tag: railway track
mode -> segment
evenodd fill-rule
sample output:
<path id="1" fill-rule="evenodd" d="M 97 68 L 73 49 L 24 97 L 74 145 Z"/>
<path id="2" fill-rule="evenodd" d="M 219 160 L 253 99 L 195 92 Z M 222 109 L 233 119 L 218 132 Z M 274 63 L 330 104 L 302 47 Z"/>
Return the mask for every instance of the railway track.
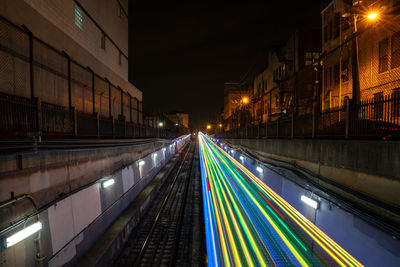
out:
<path id="1" fill-rule="evenodd" d="M 154 207 L 150 209 L 136 228 L 131 235 L 119 257 L 114 264 L 116 266 L 175 266 L 202 265 L 203 254 L 199 253 L 202 249 L 201 238 L 200 241 L 193 234 L 201 235 L 202 230 L 200 222 L 201 208 L 197 207 L 201 201 L 192 201 L 200 195 L 199 191 L 201 185 L 195 179 L 198 167 L 197 147 L 193 141 L 185 149 L 182 153 L 180 161 L 165 182 L 158 197 L 154 203 Z M 197 259 L 193 263 L 193 258 Z"/>

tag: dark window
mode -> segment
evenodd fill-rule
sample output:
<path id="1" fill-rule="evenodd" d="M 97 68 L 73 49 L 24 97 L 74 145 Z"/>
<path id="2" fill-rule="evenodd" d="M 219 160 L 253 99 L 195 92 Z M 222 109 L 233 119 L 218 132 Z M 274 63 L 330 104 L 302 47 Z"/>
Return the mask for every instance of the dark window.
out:
<path id="1" fill-rule="evenodd" d="M 339 84 L 340 77 L 339 68 L 339 64 L 337 64 L 339 63 L 335 64 L 334 69 L 334 84 L 337 85 Z"/>
<path id="2" fill-rule="evenodd" d="M 325 88 L 329 87 L 328 86 L 328 68 L 325 68 L 325 72 L 324 79 Z"/>
<path id="3" fill-rule="evenodd" d="M 388 39 L 386 38 L 379 42 L 379 74 L 388 70 Z"/>
<path id="4" fill-rule="evenodd" d="M 331 88 L 332 84 L 332 79 L 333 81 L 332 76 L 332 67 L 330 67 L 329 70 L 329 85 Z"/>
<path id="5" fill-rule="evenodd" d="M 123 53 L 119 52 L 119 56 L 118 61 L 119 65 L 122 65 L 122 54 Z"/>
<path id="6" fill-rule="evenodd" d="M 342 32 L 350 28 L 350 24 L 349 20 L 351 17 L 350 15 L 349 17 L 343 18 L 341 18 L 341 22 Z"/>
<path id="7" fill-rule="evenodd" d="M 105 50 L 106 40 L 105 34 L 103 31 L 101 34 L 101 48 Z"/>
<path id="8" fill-rule="evenodd" d="M 338 38 L 340 33 L 340 16 L 339 14 L 335 14 L 334 32 L 334 38 Z"/>
<path id="9" fill-rule="evenodd" d="M 324 28 L 324 42 L 325 44 L 328 40 L 328 28 L 326 25 Z"/>
<path id="10" fill-rule="evenodd" d="M 349 70 L 349 60 L 347 59 L 343 61 L 342 62 L 342 68 L 341 72 L 342 82 L 344 82 L 348 81 L 349 77 L 348 78 Z"/>
<path id="11" fill-rule="evenodd" d="M 331 19 L 329 22 L 329 30 L 328 28 L 329 32 L 328 34 L 329 36 L 329 40 L 331 40 L 333 36 L 332 37 L 333 33 L 333 22 Z"/>
<path id="12" fill-rule="evenodd" d="M 392 37 L 391 46 L 391 68 L 396 68 L 400 66 L 400 32 L 396 32 Z"/>
<path id="13" fill-rule="evenodd" d="M 379 93 L 374 94 L 374 119 L 377 120 L 381 119 L 383 116 L 383 92 L 379 92 Z"/>

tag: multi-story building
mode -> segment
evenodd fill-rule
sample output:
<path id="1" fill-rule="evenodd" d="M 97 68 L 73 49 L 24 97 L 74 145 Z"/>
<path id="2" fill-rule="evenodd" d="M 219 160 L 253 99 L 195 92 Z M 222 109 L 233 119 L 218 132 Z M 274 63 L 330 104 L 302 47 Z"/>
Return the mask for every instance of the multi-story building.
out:
<path id="1" fill-rule="evenodd" d="M 60 1 L 38 0 L 4 0 L 0 6 L 1 26 L 3 34 L 0 38 L 3 47 L 11 48 L 10 57 L 2 53 L 2 77 L 0 77 L 0 90 L 5 93 L 19 96 L 39 98 L 43 102 L 68 107 L 74 107 L 78 112 L 99 114 L 101 116 L 138 123 L 142 123 L 142 92 L 128 81 L 128 0 L 68 0 Z M 18 28 L 21 24 L 26 31 L 34 35 L 32 47 L 33 59 L 33 73 L 31 81 L 29 77 L 29 61 L 24 63 L 24 58 L 29 56 L 29 38 L 20 31 L 14 30 L 11 24 Z M 72 77 L 70 86 L 66 77 Z"/>
<path id="2" fill-rule="evenodd" d="M 245 90 L 242 90 L 241 84 L 238 82 L 224 82 L 224 102 L 223 113 L 222 118 L 224 122 L 224 130 L 227 131 L 233 128 L 233 124 L 236 123 L 233 117 L 234 117 L 235 113 L 241 104 L 244 98 L 248 100 L 249 92 Z"/>
<path id="3" fill-rule="evenodd" d="M 265 69 L 254 78 L 254 86 L 252 92 L 252 100 L 253 106 L 252 111 L 253 123 L 261 123 L 275 120 L 280 117 L 303 114 L 311 112 L 314 98 L 314 85 L 316 78 L 313 64 L 317 62 L 320 52 L 319 31 L 307 29 L 309 30 L 297 30 L 294 34 L 289 37 L 284 45 L 276 47 L 269 52 Z"/>
<path id="4" fill-rule="evenodd" d="M 330 109 L 342 106 L 345 99 L 353 99 L 357 102 L 374 99 L 379 100 L 397 93 L 400 83 L 400 25 L 399 15 L 400 1 L 390 0 L 373 0 L 357 1 L 333 0 L 322 11 L 322 91 L 321 100 L 323 109 Z"/>
<path id="5" fill-rule="evenodd" d="M 173 112 L 175 113 L 166 114 L 165 116 L 170 120 L 177 125 L 181 125 L 188 129 L 189 129 L 189 114 L 181 112 Z"/>

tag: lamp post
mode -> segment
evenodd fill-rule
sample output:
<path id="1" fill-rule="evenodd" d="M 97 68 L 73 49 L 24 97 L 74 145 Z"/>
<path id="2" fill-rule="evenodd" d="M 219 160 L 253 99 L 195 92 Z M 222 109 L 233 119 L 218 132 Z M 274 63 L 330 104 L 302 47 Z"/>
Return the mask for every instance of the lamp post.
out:
<path id="1" fill-rule="evenodd" d="M 354 37 L 352 43 L 352 88 L 352 96 L 353 100 L 352 101 L 353 105 L 357 105 L 359 103 L 360 99 L 360 92 L 359 75 L 358 52 L 358 30 L 357 23 L 360 16 L 364 17 L 370 21 L 374 21 L 379 17 L 378 12 L 374 11 L 370 11 L 366 14 L 355 13 L 353 16 L 354 20 L 354 26 L 353 33 Z"/>

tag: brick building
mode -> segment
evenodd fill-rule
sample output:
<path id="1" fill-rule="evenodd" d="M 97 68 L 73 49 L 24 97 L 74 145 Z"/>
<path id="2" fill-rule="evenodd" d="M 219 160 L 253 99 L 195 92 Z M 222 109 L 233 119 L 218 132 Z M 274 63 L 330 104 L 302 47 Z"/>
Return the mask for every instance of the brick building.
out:
<path id="1" fill-rule="evenodd" d="M 265 69 L 255 76 L 251 96 L 253 105 L 252 114 L 254 124 L 263 123 L 267 121 L 273 121 L 279 118 L 295 115 L 299 115 L 311 112 L 314 99 L 316 73 L 314 69 L 314 64 L 317 60 L 320 54 L 319 30 L 307 30 L 298 30 L 287 39 L 284 45 L 276 47 L 269 52 Z"/>
<path id="2" fill-rule="evenodd" d="M 331 2 L 322 10 L 322 50 L 323 54 L 322 61 L 322 91 L 321 100 L 323 110 L 337 108 L 343 105 L 345 99 L 353 99 L 356 95 L 356 101 L 377 100 L 397 94 L 400 83 L 400 25 L 399 14 L 400 2 L 392 0 L 366 1 L 354 1 L 336 0 Z M 372 19 L 368 18 L 368 14 L 376 14 Z M 359 62 L 357 68 L 355 62 Z M 356 77 L 354 82 L 352 76 Z M 357 42 L 355 46 L 355 37 Z"/>

